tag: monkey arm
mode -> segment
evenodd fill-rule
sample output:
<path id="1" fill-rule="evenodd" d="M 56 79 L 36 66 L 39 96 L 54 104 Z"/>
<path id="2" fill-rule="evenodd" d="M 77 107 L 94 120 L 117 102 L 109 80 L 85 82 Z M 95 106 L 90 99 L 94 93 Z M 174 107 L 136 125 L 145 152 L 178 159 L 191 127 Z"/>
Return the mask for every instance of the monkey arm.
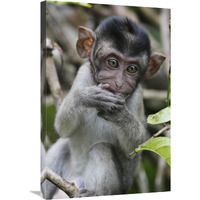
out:
<path id="1" fill-rule="evenodd" d="M 73 85 L 71 89 L 67 95 L 63 100 L 62 104 L 60 106 L 56 115 L 55 122 L 55 128 L 57 132 L 58 132 L 60 136 L 67 137 L 71 135 L 74 131 L 80 124 L 83 119 L 83 114 L 86 108 L 81 104 L 81 100 L 78 98 L 76 98 L 77 92 L 77 90 L 81 90 L 81 89 L 90 85 L 92 85 L 92 81 L 93 81 L 88 62 L 82 66 L 80 68 L 74 81 Z"/>
<path id="2" fill-rule="evenodd" d="M 81 107 L 79 108 L 75 98 L 73 92 L 70 94 L 68 94 L 68 95 L 63 101 L 57 112 L 55 120 L 55 128 L 59 135 L 63 137 L 67 137 L 71 135 L 80 123 L 79 117 L 77 116 L 80 116 L 84 110 Z"/>
<path id="3" fill-rule="evenodd" d="M 122 133 L 124 133 L 118 136 L 121 144 L 125 151 L 126 155 L 127 155 L 131 152 L 140 144 L 145 141 L 147 137 L 146 126 L 146 119 L 144 114 L 143 95 L 142 88 L 140 84 L 139 84 L 137 88 L 134 92 L 131 97 L 127 99 L 126 104 L 126 105 L 121 112 L 121 114 L 117 116 L 119 120 L 116 121 L 116 125 L 121 126 Z"/>
<path id="4" fill-rule="evenodd" d="M 90 65 L 86 64 L 80 68 L 78 73 L 71 89 L 68 95 L 64 99 L 61 105 L 58 110 L 55 120 L 55 127 L 60 136 L 68 137 L 79 127 L 80 123 L 84 124 L 87 113 L 87 108 L 94 108 L 104 110 L 118 110 L 123 108 L 125 101 L 122 97 L 115 95 L 105 89 L 108 86 L 105 84 L 101 84 L 97 86 L 93 79 L 92 74 L 90 69 Z"/>
<path id="5" fill-rule="evenodd" d="M 115 112 L 102 112 L 98 113 L 98 116 L 104 119 L 113 123 L 117 126 L 118 126 L 121 131 L 116 135 L 119 139 L 119 141 L 126 155 L 127 155 L 131 152 L 140 144 L 145 140 L 146 136 L 146 132 L 144 124 L 134 115 L 128 111 L 126 107 L 124 107 L 121 111 Z"/>
<path id="6" fill-rule="evenodd" d="M 127 156 L 130 152 L 131 152 L 140 144 L 146 139 L 146 131 L 145 126 L 142 121 L 141 121 L 133 114 L 128 111 L 127 108 L 124 108 L 121 113 L 121 118 L 119 115 L 119 120 L 116 120 L 115 124 L 119 126 L 123 133 L 118 135 L 120 143 L 124 150 Z"/>
<path id="7" fill-rule="evenodd" d="M 104 119 L 113 123 L 122 131 L 117 134 L 117 136 L 122 147 L 126 155 L 127 155 L 131 152 L 140 144 L 146 139 L 146 124 L 145 120 L 143 102 L 142 89 L 140 85 L 138 85 L 138 87 L 132 95 L 131 97 L 126 100 L 126 104 L 121 110 L 112 112 L 100 112 L 99 111 L 98 116 L 104 118 Z"/>

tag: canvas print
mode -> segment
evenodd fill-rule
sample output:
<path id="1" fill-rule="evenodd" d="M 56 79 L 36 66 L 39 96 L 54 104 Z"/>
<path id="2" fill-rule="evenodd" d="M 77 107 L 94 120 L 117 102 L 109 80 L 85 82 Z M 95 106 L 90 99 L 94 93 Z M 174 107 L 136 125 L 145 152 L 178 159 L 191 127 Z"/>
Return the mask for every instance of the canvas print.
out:
<path id="1" fill-rule="evenodd" d="M 171 126 L 170 111 L 171 107 L 170 86 L 171 71 L 170 60 L 170 9 L 129 6 L 107 5 L 90 3 L 53 1 L 46 1 L 41 3 L 41 181 L 41 196 L 46 199 L 75 198 L 96 196 L 123 195 L 141 193 L 170 191 L 170 169 L 171 165 L 170 158 L 170 134 Z"/>

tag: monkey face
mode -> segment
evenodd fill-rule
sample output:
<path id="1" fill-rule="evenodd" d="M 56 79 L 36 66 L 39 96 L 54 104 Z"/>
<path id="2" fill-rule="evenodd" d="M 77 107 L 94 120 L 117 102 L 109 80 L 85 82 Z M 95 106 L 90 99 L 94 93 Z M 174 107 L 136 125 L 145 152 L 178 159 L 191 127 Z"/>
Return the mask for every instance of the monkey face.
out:
<path id="1" fill-rule="evenodd" d="M 106 50 L 102 47 L 98 54 L 99 65 L 101 66 L 99 71 L 97 75 L 97 82 L 100 83 L 105 84 L 109 84 L 109 90 L 114 93 L 120 93 L 126 96 L 131 93 L 136 89 L 138 81 L 139 81 L 144 73 L 144 72 L 147 67 L 148 62 L 148 58 L 144 51 L 143 53 L 142 53 L 137 56 L 133 57 L 127 57 L 113 48 L 106 48 Z"/>
<path id="2" fill-rule="evenodd" d="M 164 61 L 165 57 L 159 54 L 151 54 L 150 40 L 148 35 L 146 31 L 131 20 L 119 17 L 112 17 L 103 21 L 97 28 L 94 33 L 92 30 L 83 27 L 79 27 L 78 31 L 79 35 L 77 43 L 77 51 L 81 58 L 89 58 L 93 71 L 94 79 L 97 84 L 109 84 L 109 90 L 114 93 L 120 93 L 125 96 L 132 93 L 136 88 L 140 80 L 144 77 L 149 78 L 157 72 Z"/>

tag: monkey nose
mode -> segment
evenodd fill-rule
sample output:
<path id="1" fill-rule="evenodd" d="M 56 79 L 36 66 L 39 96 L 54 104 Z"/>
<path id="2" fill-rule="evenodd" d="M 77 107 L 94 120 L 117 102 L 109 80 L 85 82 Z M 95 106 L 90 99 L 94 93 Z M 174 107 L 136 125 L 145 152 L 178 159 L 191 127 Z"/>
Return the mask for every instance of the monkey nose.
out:
<path id="1" fill-rule="evenodd" d="M 119 83 L 115 82 L 116 87 L 119 91 L 122 87 L 124 85 L 121 83 Z"/>

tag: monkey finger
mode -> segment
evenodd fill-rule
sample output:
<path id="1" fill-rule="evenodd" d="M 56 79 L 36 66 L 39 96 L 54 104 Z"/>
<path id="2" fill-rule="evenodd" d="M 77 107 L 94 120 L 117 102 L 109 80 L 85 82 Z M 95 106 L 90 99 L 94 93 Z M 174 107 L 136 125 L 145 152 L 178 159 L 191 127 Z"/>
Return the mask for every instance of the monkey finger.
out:
<path id="1" fill-rule="evenodd" d="M 118 99 L 116 102 L 116 104 L 122 105 L 123 106 L 125 104 L 125 100 L 123 99 Z"/>
<path id="2" fill-rule="evenodd" d="M 111 86 L 108 84 L 103 84 L 101 83 L 97 86 L 103 89 L 107 89 Z"/>
<path id="3" fill-rule="evenodd" d="M 109 100 L 110 102 L 115 104 L 116 105 L 124 105 L 125 104 L 125 100 L 119 96 L 114 96 L 116 97 L 112 97 L 108 98 L 108 102 Z"/>
<path id="4" fill-rule="evenodd" d="M 109 98 L 112 98 L 111 101 L 112 99 L 120 102 L 123 102 L 123 105 L 125 103 L 125 99 L 121 93 L 115 94 L 107 90 L 105 90 L 100 93 L 102 97 L 103 95 Z"/>
<path id="5" fill-rule="evenodd" d="M 117 93 L 113 93 L 120 97 L 124 99 L 124 95 L 122 93 L 116 92 Z"/>
<path id="6" fill-rule="evenodd" d="M 118 111 L 119 111 L 123 109 L 125 107 L 122 105 L 115 105 L 115 106 L 110 109 L 112 109 L 111 112 L 115 111 L 113 112 Z"/>
<path id="7" fill-rule="evenodd" d="M 112 103 L 108 103 L 102 106 L 104 108 L 102 109 L 110 112 L 113 112 L 121 110 L 124 108 L 124 105 L 120 105 Z"/>
<path id="8" fill-rule="evenodd" d="M 125 104 L 125 100 L 118 96 L 106 95 L 104 95 L 100 94 L 96 96 L 97 100 L 102 102 L 101 103 L 101 104 L 105 104 L 105 105 L 110 103 L 114 105 L 123 105 Z"/>

